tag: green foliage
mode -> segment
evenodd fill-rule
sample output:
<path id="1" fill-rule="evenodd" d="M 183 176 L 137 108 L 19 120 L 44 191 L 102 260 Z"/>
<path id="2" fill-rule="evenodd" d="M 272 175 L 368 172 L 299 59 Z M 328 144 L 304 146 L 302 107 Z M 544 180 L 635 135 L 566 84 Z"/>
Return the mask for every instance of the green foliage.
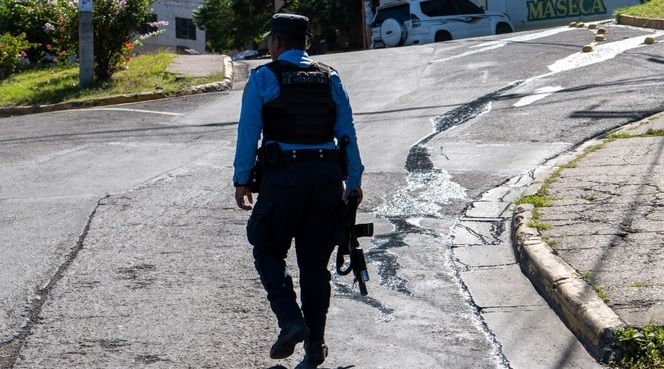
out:
<path id="1" fill-rule="evenodd" d="M 534 217 L 528 221 L 527 226 L 538 230 L 541 231 L 549 230 L 553 228 L 554 227 L 550 224 L 539 221 L 539 217 L 532 216 Z"/>
<path id="2" fill-rule="evenodd" d="M 23 33 L 15 37 L 8 33 L 0 34 L 0 79 L 6 78 L 13 73 L 21 58 L 21 52 L 26 49 L 28 49 L 31 45 L 26 39 L 26 35 Z"/>
<path id="3" fill-rule="evenodd" d="M 33 62 L 57 64 L 71 56 L 75 56 L 78 51 L 78 9 L 77 2 L 73 0 L 0 0 L 0 25 L 13 34 L 25 33 L 29 41 L 37 46 L 28 51 L 28 57 Z M 131 37 L 137 34 L 141 26 L 147 21 L 151 11 L 151 0 L 95 0 L 93 4 L 93 15 L 95 70 L 96 79 L 106 82 L 126 61 L 133 47 Z"/>
<path id="4" fill-rule="evenodd" d="M 201 78 L 187 77 L 183 78 L 165 71 L 171 63 L 176 54 L 169 52 L 159 52 L 159 53 L 139 55 L 128 62 L 127 68 L 117 72 L 110 81 L 91 89 L 84 89 L 79 86 L 78 79 L 78 67 L 69 65 L 44 66 L 30 69 L 16 73 L 0 83 L 0 106 L 6 107 L 10 106 L 53 103 L 119 95 L 158 91 L 171 94 L 176 94 L 193 86 L 224 80 L 224 74 Z"/>
<path id="5" fill-rule="evenodd" d="M 257 48 L 263 34 L 269 30 L 269 22 L 274 10 L 272 1 L 259 2 L 248 0 L 204 0 L 201 6 L 194 11 L 194 22 L 198 27 L 206 30 L 208 48 L 217 51 L 222 51 L 235 48 Z M 288 0 L 280 12 L 303 14 L 311 19 L 311 30 L 314 36 L 314 43 L 325 39 L 328 50 L 362 48 L 361 11 L 362 2 L 355 0 Z"/>
<path id="6" fill-rule="evenodd" d="M 93 4 L 94 54 L 95 58 L 95 75 L 98 81 L 108 81 L 114 73 L 120 69 L 127 61 L 133 47 L 131 37 L 139 32 L 140 27 L 147 22 L 151 13 L 152 0 L 95 0 Z"/>
<path id="7" fill-rule="evenodd" d="M 238 47 L 235 43 L 234 37 L 234 14 L 232 10 L 232 0 L 204 0 L 202 5 L 193 11 L 193 19 L 196 26 L 206 31 L 206 40 L 207 48 L 214 51 L 220 52 Z"/>
<path id="8" fill-rule="evenodd" d="M 25 33 L 27 38 L 33 45 L 27 50 L 27 56 L 32 63 L 58 63 L 67 56 L 76 54 L 77 50 L 78 24 L 78 15 L 76 3 L 69 0 L 0 0 L 0 28 L 14 35 Z"/>
<path id="9" fill-rule="evenodd" d="M 632 134 L 624 132 L 616 132 L 609 135 L 607 139 L 610 141 L 614 141 L 618 139 L 629 139 L 633 138 L 654 137 L 660 137 L 664 136 L 664 130 L 658 129 L 648 128 L 644 133 L 638 134 Z"/>
<path id="10" fill-rule="evenodd" d="M 614 16 L 621 14 L 642 17 L 647 18 L 664 19 L 664 0 L 650 0 L 648 1 L 642 1 L 642 4 L 623 8 L 619 8 L 614 11 Z"/>
<path id="11" fill-rule="evenodd" d="M 313 32 L 316 39 L 325 39 L 330 50 L 347 49 L 356 49 L 362 47 L 363 32 L 360 26 L 362 22 L 361 18 L 363 2 L 355 0 L 292 0 L 287 2 L 287 7 L 294 10 L 294 12 L 306 15 L 311 19 Z"/>
<path id="12" fill-rule="evenodd" d="M 609 301 L 609 297 L 605 286 L 598 285 L 600 286 L 593 286 L 593 289 L 599 298 L 605 303 Z"/>
<path id="13" fill-rule="evenodd" d="M 237 48 L 249 47 L 254 48 L 261 39 L 263 34 L 269 30 L 269 23 L 273 10 L 273 2 L 264 1 L 260 2 L 247 0 L 204 0 L 201 6 L 193 12 L 194 23 L 200 28 L 206 30 L 207 44 L 208 48 L 215 51 L 222 51 Z"/>
<path id="14" fill-rule="evenodd" d="M 544 195 L 540 195 L 536 194 L 537 195 L 528 195 L 521 198 L 516 202 L 517 205 L 522 204 L 531 204 L 536 207 L 550 207 L 553 205 L 553 201 L 548 197 Z"/>
<path id="15" fill-rule="evenodd" d="M 579 274 L 579 278 L 584 281 L 589 282 L 590 282 L 593 276 L 591 271 L 586 271 L 584 272 L 580 272 Z"/>
<path id="16" fill-rule="evenodd" d="M 620 361 L 612 363 L 614 366 L 627 369 L 649 369 L 664 368 L 664 327 L 660 326 L 648 325 L 642 328 L 628 327 L 615 330 L 616 339 L 613 344 L 614 348 L 618 349 L 620 353 Z"/>
<path id="17" fill-rule="evenodd" d="M 581 198 L 586 200 L 587 201 L 592 202 L 596 200 L 596 196 L 592 193 L 588 194 L 586 194 L 581 197 Z"/>

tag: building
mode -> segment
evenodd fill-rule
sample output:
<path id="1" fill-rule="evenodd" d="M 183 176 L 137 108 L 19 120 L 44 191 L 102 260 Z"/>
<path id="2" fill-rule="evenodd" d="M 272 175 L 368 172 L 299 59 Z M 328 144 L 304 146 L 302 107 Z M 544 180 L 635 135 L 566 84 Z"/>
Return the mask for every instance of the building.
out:
<path id="1" fill-rule="evenodd" d="M 149 38 L 143 41 L 144 45 L 143 50 L 150 51 L 148 50 L 167 49 L 182 52 L 186 50 L 194 50 L 199 53 L 204 53 L 206 44 L 205 31 L 198 28 L 194 25 L 192 11 L 202 4 L 203 0 L 155 0 L 153 4 L 153 12 L 151 21 L 164 21 L 168 22 L 168 26 L 162 27 L 165 31 L 155 37 Z"/>

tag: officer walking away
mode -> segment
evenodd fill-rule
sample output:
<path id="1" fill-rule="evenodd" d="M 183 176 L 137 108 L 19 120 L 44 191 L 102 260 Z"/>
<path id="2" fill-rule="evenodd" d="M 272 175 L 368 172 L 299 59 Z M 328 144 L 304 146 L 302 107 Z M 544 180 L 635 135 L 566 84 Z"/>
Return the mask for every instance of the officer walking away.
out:
<path id="1" fill-rule="evenodd" d="M 317 366 L 325 360 L 328 350 L 324 340 L 326 317 L 330 301 L 330 273 L 327 267 L 334 246 L 339 243 L 340 228 L 343 223 L 343 203 L 354 189 L 361 195 L 361 178 L 364 168 L 361 162 L 349 99 L 337 72 L 330 67 L 310 59 L 306 51 L 309 19 L 300 15 L 279 13 L 272 16 L 268 43 L 273 62 L 252 70 L 245 88 L 239 122 L 234 174 L 235 198 L 240 209 L 252 210 L 247 226 L 247 237 L 252 246 L 255 265 L 281 331 L 270 351 L 270 358 L 281 359 L 291 356 L 298 343 L 304 341 L 305 362 Z M 297 302 L 292 280 L 287 270 L 285 260 L 293 238 L 300 275 L 300 307 Z M 249 185 L 250 174 L 255 163 L 258 142 L 262 133 L 260 160 L 263 164 L 263 174 L 255 205 Z M 346 141 L 346 169 L 342 168 L 335 139 Z"/>

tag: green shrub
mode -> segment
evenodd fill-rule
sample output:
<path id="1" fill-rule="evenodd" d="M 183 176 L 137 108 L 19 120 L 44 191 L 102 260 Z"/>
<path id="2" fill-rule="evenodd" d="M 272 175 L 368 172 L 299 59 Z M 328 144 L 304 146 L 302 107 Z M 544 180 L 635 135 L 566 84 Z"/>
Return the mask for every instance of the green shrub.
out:
<path id="1" fill-rule="evenodd" d="M 77 53 L 78 27 L 78 11 L 76 2 L 68 0 L 0 0 L 0 27 L 13 35 L 24 33 L 32 45 L 26 52 L 29 59 L 32 63 L 57 63 Z"/>
<path id="2" fill-rule="evenodd" d="M 74 59 L 78 52 L 78 3 L 73 0 L 0 0 L 0 28 L 14 34 L 26 33 L 26 39 L 35 45 L 28 50 L 28 57 L 34 63 L 56 64 L 69 59 Z M 106 82 L 128 59 L 133 49 L 134 39 L 138 37 L 140 28 L 147 22 L 151 13 L 152 0 L 94 0 L 93 5 L 93 19 L 95 70 L 96 79 Z"/>
<path id="3" fill-rule="evenodd" d="M 649 325 L 642 328 L 629 327 L 616 330 L 616 339 L 613 346 L 620 351 L 621 357 L 619 363 L 613 363 L 621 368 L 634 369 L 639 369 L 664 368 L 664 327 L 660 326 Z"/>
<path id="4" fill-rule="evenodd" d="M 13 36 L 9 33 L 0 34 L 0 79 L 4 79 L 13 73 L 22 56 L 21 53 L 32 45 L 26 40 L 26 34 L 21 34 L 18 36 Z"/>

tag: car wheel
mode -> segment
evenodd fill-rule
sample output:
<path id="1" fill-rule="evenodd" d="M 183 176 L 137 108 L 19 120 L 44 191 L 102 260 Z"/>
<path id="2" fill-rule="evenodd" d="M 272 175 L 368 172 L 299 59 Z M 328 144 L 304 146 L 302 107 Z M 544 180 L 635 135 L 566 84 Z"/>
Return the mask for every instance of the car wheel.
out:
<path id="1" fill-rule="evenodd" d="M 439 42 L 448 41 L 452 40 L 452 37 L 450 33 L 446 31 L 437 31 L 434 38 L 434 42 Z"/>
<path id="2" fill-rule="evenodd" d="M 496 27 L 496 34 L 499 34 L 512 33 L 513 31 L 510 25 L 505 23 L 498 23 L 498 25 Z"/>
<path id="3" fill-rule="evenodd" d="M 403 45 L 407 37 L 407 30 L 404 24 L 393 18 L 384 20 L 380 27 L 380 34 L 381 38 L 386 46 L 391 47 L 399 46 Z"/>

